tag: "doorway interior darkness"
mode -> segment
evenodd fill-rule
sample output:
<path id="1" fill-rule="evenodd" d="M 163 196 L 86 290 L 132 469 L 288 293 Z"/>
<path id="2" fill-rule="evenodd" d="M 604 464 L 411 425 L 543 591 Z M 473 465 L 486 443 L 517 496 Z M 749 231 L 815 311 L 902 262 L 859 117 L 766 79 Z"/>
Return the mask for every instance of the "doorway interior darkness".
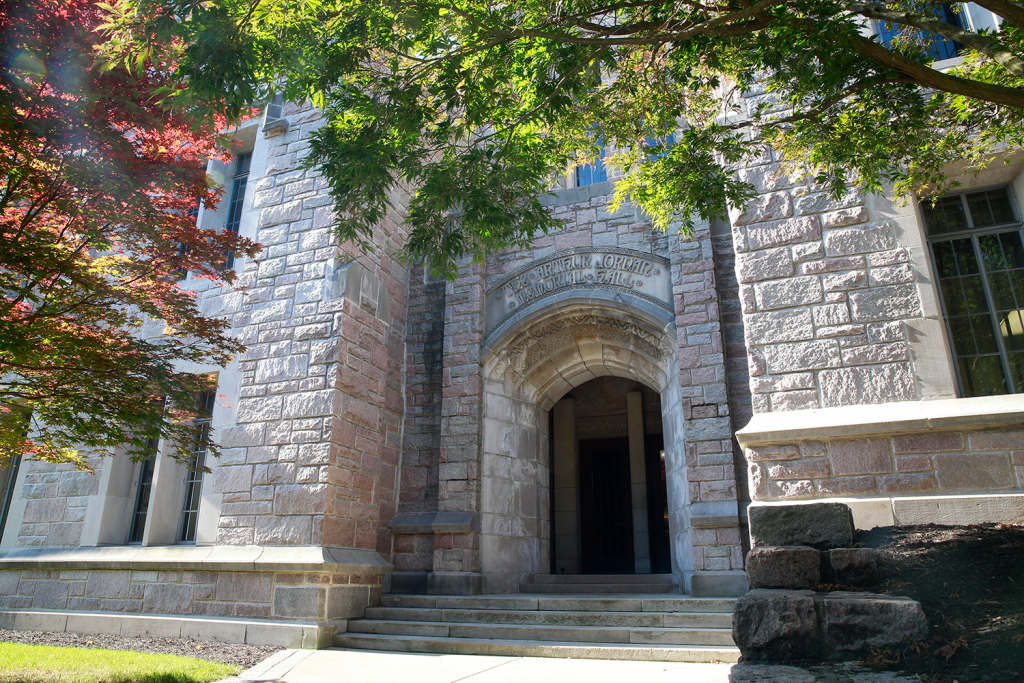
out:
<path id="1" fill-rule="evenodd" d="M 562 470 L 562 483 L 552 482 L 556 539 L 552 560 L 552 572 L 593 574 L 670 573 L 671 568 L 660 395 L 637 381 L 614 377 L 601 377 L 576 388 L 561 400 L 561 409 L 553 411 L 554 431 L 574 434 L 571 452 L 565 439 L 554 450 L 555 466 L 552 471 Z M 567 490 L 564 474 L 571 474 L 575 491 Z M 574 428 L 556 422 L 574 419 Z"/>

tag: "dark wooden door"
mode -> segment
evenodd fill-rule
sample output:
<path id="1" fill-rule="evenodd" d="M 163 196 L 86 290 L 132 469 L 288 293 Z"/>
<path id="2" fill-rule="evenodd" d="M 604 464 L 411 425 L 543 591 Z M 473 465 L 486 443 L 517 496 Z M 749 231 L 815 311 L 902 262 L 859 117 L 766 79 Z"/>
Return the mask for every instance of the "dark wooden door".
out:
<path id="1" fill-rule="evenodd" d="M 579 444 L 582 574 L 631 573 L 635 572 L 628 438 L 581 440 Z"/>

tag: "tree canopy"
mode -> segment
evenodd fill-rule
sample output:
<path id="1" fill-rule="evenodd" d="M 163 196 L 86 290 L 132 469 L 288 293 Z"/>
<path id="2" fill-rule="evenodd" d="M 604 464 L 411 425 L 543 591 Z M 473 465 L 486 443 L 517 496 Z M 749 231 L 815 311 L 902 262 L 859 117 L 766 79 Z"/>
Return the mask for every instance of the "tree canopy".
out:
<path id="1" fill-rule="evenodd" d="M 993 163 L 993 152 L 1013 151 L 1021 146 L 1024 105 L 1024 5 L 1014 0 L 976 0 L 1003 21 L 999 30 L 970 30 L 962 8 L 925 0 L 380 0 L 118 0 L 111 8 L 109 59 L 174 59 L 184 87 L 165 96 L 199 116 L 218 111 L 207 103 L 217 101 L 234 117 L 252 102 L 278 92 L 293 101 L 310 100 L 325 111 L 326 123 L 314 136 L 308 164 L 322 167 L 337 203 L 341 238 L 363 240 L 387 209 L 389 192 L 401 184 L 410 187 L 408 253 L 450 276 L 458 258 L 523 243 L 555 225 L 540 200 L 560 172 L 596 157 L 602 140 L 625 175 L 615 191 L 617 201 L 628 197 L 651 215 L 657 227 L 723 215 L 728 204 L 741 205 L 752 195 L 727 166 L 769 145 L 839 194 L 853 184 L 874 192 L 893 184 L 902 193 L 951 183 L 943 169 L 964 158 L 972 170 Z M 963 58 L 951 68 L 936 69 L 928 46 L 936 34 L 960 45 Z"/>
<path id="2" fill-rule="evenodd" d="M 200 203 L 215 207 L 220 191 L 206 182 L 206 158 L 227 154 L 218 144 L 215 126 L 224 124 L 223 117 L 200 121 L 159 105 L 159 93 L 180 85 L 172 63 L 145 60 L 128 68 L 104 66 L 96 54 L 102 11 L 90 0 L 35 0 L 30 3 L 0 3 L 0 233 L 0 462 L 23 454 L 89 467 L 80 446 L 99 454 L 127 449 L 134 457 L 146 454 L 152 439 L 164 438 L 178 447 L 172 454 L 184 460 L 190 456 L 199 391 L 211 386 L 207 375 L 179 371 L 183 361 L 224 366 L 242 346 L 225 334 L 227 322 L 201 315 L 196 296 L 179 282 L 184 270 L 218 282 L 234 278 L 223 257 L 226 251 L 255 256 L 257 245 L 230 233 L 197 230 L 195 212 Z"/>

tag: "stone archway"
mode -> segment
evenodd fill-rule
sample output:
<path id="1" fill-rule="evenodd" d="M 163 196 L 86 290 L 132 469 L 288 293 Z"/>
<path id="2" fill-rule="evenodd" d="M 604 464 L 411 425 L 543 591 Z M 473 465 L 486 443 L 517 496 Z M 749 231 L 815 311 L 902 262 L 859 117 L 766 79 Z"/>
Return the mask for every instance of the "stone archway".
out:
<path id="1" fill-rule="evenodd" d="M 620 295 L 595 301 L 594 293 L 581 293 L 536 310 L 494 330 L 484 345 L 482 361 L 484 373 L 483 444 L 481 456 L 480 555 L 484 593 L 514 592 L 529 575 L 549 572 L 552 535 L 550 512 L 550 452 L 549 411 L 570 390 L 598 377 L 611 375 L 634 379 L 660 393 L 667 471 L 672 570 L 679 577 L 693 569 L 692 546 L 685 514 L 688 493 L 681 404 L 682 394 L 679 378 L 674 316 L 638 298 Z"/>

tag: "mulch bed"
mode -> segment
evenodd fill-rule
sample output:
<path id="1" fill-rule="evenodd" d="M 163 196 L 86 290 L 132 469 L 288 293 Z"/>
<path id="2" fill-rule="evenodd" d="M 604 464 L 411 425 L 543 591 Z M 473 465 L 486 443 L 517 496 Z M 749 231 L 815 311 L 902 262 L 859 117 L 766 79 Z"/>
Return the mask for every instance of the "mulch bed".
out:
<path id="1" fill-rule="evenodd" d="M 150 653 L 179 655 L 240 666 L 244 671 L 284 648 L 277 646 L 246 645 L 199 641 L 186 638 L 131 638 L 118 636 L 7 630 L 0 628 L 0 641 L 29 644 L 122 650 Z"/>
<path id="2" fill-rule="evenodd" d="M 986 524 L 960 527 L 925 525 L 878 528 L 857 534 L 857 543 L 880 550 L 882 585 L 878 592 L 907 596 L 919 601 L 928 619 L 931 633 L 928 641 L 900 652 L 886 651 L 873 653 L 866 663 L 880 669 L 888 668 L 918 674 L 923 683 L 975 682 L 1024 683 L 1024 525 Z"/>

